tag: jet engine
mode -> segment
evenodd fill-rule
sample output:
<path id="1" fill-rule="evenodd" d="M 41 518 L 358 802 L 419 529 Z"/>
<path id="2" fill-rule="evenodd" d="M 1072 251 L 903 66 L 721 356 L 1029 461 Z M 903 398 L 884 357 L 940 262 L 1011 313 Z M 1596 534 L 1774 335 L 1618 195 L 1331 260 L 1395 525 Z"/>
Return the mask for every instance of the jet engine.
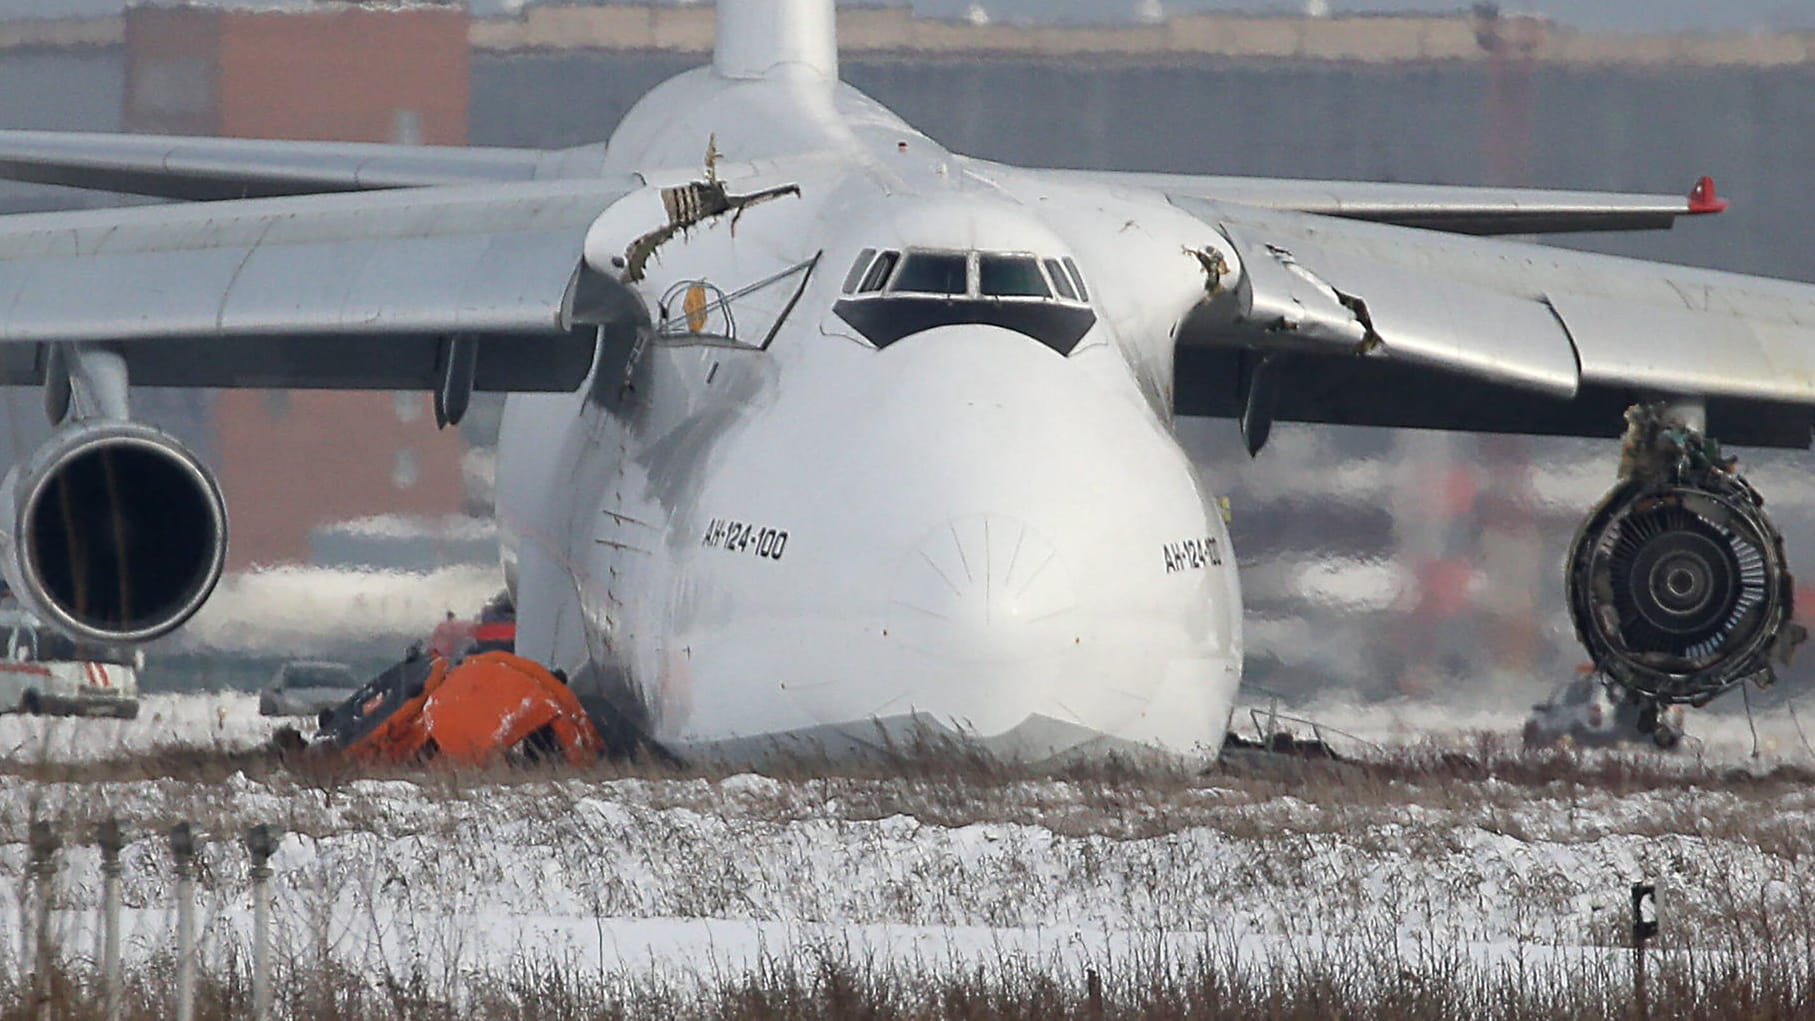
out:
<path id="1" fill-rule="evenodd" d="M 1568 560 L 1568 601 L 1578 635 L 1603 674 L 1651 704 L 1701 704 L 1748 680 L 1764 688 L 1774 681 L 1774 664 L 1785 661 L 1807 633 L 1793 622 L 1793 584 L 1784 553 L 1782 536 L 1763 511 L 1763 499 L 1700 431 L 1668 418 L 1659 405 L 1629 411 L 1620 483 L 1596 506 L 1575 539 Z"/>
<path id="2" fill-rule="evenodd" d="M 8 474 L 0 490 L 0 507 L 12 516 L 0 534 L 0 569 L 22 605 L 77 637 L 110 643 L 139 642 L 159 637 L 182 624 L 204 604 L 223 571 L 227 538 L 227 517 L 220 489 L 209 470 L 176 440 L 150 427 L 121 421 L 89 421 L 65 427 Z"/>

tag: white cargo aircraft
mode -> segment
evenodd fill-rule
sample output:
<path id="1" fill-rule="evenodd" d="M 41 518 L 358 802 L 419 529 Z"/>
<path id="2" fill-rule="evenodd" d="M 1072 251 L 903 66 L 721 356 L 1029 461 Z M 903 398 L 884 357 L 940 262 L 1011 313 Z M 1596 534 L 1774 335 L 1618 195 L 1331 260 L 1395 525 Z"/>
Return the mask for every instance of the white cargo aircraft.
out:
<path id="1" fill-rule="evenodd" d="M 228 522 L 217 484 L 193 453 L 131 418 L 130 386 L 390 388 L 432 390 L 442 422 L 458 421 L 474 391 L 509 391 L 498 462 L 504 572 L 520 613 L 519 652 L 559 668 L 622 730 L 683 756 L 798 746 L 840 753 L 932 731 L 1032 759 L 1137 747 L 1192 754 L 1217 748 L 1242 672 L 1241 592 L 1222 511 L 1171 430 L 1177 414 L 1233 417 L 1257 452 L 1274 420 L 1608 436 L 1630 430 L 1627 480 L 1589 517 L 1568 580 L 1581 635 L 1611 677 L 1651 703 L 1700 700 L 1747 679 L 1768 680 L 1772 658 L 1796 641 L 1780 538 L 1703 432 L 1746 444 L 1807 448 L 1815 416 L 1815 288 L 1482 239 L 1479 235 L 1657 227 L 1723 207 L 1708 181 L 1686 198 L 1032 170 L 952 154 L 838 78 L 833 0 L 723 0 L 713 65 L 664 83 L 633 109 L 607 145 L 555 152 L 0 132 L 0 175 L 203 202 L 0 218 L 0 382 L 41 387 L 57 434 L 8 477 L 5 575 L 30 608 L 79 636 L 117 643 L 164 635 L 203 605 L 221 572 Z"/>

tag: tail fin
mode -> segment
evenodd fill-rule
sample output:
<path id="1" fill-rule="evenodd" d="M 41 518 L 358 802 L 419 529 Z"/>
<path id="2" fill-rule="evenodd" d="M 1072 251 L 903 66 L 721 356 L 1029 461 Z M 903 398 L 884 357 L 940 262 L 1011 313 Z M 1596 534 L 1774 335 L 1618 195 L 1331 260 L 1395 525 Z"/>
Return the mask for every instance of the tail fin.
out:
<path id="1" fill-rule="evenodd" d="M 768 77 L 780 74 L 804 74 L 836 80 L 838 67 L 834 0 L 718 0 L 714 68 L 721 77 L 743 79 Z"/>

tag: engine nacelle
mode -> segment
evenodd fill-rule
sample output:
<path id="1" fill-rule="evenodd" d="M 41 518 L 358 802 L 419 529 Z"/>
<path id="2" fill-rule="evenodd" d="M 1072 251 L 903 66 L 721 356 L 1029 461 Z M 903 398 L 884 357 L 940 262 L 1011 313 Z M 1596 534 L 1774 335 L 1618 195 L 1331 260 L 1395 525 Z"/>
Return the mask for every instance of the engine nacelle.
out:
<path id="1" fill-rule="evenodd" d="M 219 486 L 207 468 L 187 449 L 163 432 L 133 422 L 85 422 L 62 429 L 9 474 L 0 490 L 0 507 L 11 515 L 0 535 L 0 567 L 18 600 L 32 612 L 77 637 L 108 643 L 142 642 L 164 635 L 189 619 L 207 600 L 223 572 L 227 540 L 227 515 Z"/>
<path id="2" fill-rule="evenodd" d="M 1787 568 L 1782 535 L 1764 513 L 1762 498 L 1699 432 L 1641 418 L 1628 440 L 1626 478 L 1592 511 L 1571 548 L 1568 564 L 1568 599 L 1576 631 L 1600 670 L 1617 683 L 1655 702 L 1701 704 L 1748 679 L 1766 687 L 1774 678 L 1774 669 L 1807 635 L 1793 620 L 1793 580 Z"/>

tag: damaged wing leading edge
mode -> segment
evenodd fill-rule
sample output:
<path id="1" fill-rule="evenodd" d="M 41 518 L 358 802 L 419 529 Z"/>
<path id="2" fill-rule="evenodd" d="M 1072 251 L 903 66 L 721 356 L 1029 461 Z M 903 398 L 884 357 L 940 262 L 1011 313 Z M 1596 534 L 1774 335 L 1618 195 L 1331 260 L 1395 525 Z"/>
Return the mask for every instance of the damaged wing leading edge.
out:
<path id="1" fill-rule="evenodd" d="M 1222 227 L 1250 271 L 1242 284 L 1243 322 L 1267 323 L 1279 316 L 1277 329 L 1330 341 L 1364 355 L 1385 348 L 1390 356 L 1565 397 L 1574 395 L 1580 379 L 1569 334 L 1544 302 L 1527 300 L 1464 280 L 1448 281 L 1437 287 L 1421 283 L 1427 270 L 1388 263 L 1367 246 L 1346 247 L 1300 236 L 1253 243 L 1247 238 L 1274 236 L 1263 224 L 1241 224 L 1230 219 Z"/>
<path id="2" fill-rule="evenodd" d="M 1734 442 L 1806 448 L 1815 398 L 1815 287 L 1575 252 L 1174 197 L 1174 203 L 1218 231 L 1244 268 L 1230 294 L 1207 300 L 1187 318 L 1179 337 L 1179 412 L 1230 417 L 1598 436 L 1616 434 L 1622 408 L 1647 394 L 1708 398 L 1717 429 Z M 1253 385 L 1263 365 L 1269 385 Z M 1263 395 L 1272 407 L 1253 407 Z"/>

